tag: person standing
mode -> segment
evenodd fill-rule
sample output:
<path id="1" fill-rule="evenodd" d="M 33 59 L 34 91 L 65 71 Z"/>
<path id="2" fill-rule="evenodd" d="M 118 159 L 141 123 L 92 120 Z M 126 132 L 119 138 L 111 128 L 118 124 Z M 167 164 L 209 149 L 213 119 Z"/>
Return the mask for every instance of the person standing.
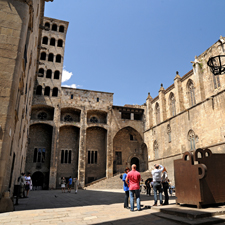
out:
<path id="1" fill-rule="evenodd" d="M 155 169 L 153 170 L 152 171 L 153 182 L 154 198 L 154 205 L 152 206 L 157 206 L 157 190 L 159 193 L 160 204 L 162 207 L 163 202 L 162 200 L 162 196 L 161 179 L 161 174 L 164 168 L 162 165 L 156 164 L 154 165 Z"/>
<path id="2" fill-rule="evenodd" d="M 152 178 L 148 178 L 145 182 L 147 193 L 148 196 L 152 195 L 151 194 L 151 184 Z"/>
<path id="3" fill-rule="evenodd" d="M 140 186 L 141 176 L 139 172 L 137 171 L 136 170 L 136 166 L 134 163 L 132 166 L 132 171 L 131 171 L 127 174 L 126 181 L 127 185 L 128 183 L 129 189 L 130 203 L 131 207 L 130 211 L 134 211 L 134 195 L 135 193 L 137 204 L 137 210 L 139 211 L 141 210 L 140 201 Z"/>
<path id="4" fill-rule="evenodd" d="M 65 189 L 66 181 L 65 177 L 61 177 L 61 182 L 62 194 L 64 192 L 65 194 Z"/>
<path id="5" fill-rule="evenodd" d="M 28 173 L 28 174 L 25 178 L 26 185 L 25 186 L 26 193 L 26 197 L 28 197 L 29 191 L 31 189 L 32 185 L 32 180 L 30 176 L 30 173 Z"/>
<path id="6" fill-rule="evenodd" d="M 130 171 L 128 167 L 126 167 L 126 168 L 123 175 L 122 179 L 124 183 L 123 186 L 123 188 L 125 192 L 124 207 L 125 208 L 129 209 L 128 203 L 129 193 L 129 188 L 127 183 L 126 182 L 126 178 L 129 171 Z"/>
<path id="7" fill-rule="evenodd" d="M 162 180 L 163 190 L 165 198 L 165 200 L 163 204 L 164 205 L 168 205 L 169 203 L 168 188 L 169 190 L 168 176 L 166 168 L 164 167 L 163 171 L 162 172 Z"/>
<path id="8" fill-rule="evenodd" d="M 75 178 L 74 183 L 75 194 L 77 194 L 79 183 L 79 182 L 78 178 Z"/>
<path id="9" fill-rule="evenodd" d="M 71 192 L 72 184 L 72 178 L 71 175 L 68 181 L 68 192 L 70 193 Z"/>

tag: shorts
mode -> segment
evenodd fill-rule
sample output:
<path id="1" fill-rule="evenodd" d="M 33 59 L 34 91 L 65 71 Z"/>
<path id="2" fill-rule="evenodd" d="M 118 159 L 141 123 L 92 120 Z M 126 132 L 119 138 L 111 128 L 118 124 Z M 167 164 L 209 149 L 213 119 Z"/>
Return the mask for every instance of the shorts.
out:
<path id="1" fill-rule="evenodd" d="M 65 188 L 65 184 L 61 184 L 61 188 Z"/>
<path id="2" fill-rule="evenodd" d="M 30 190 L 30 185 L 28 184 L 25 185 L 25 190 L 28 191 L 26 190 Z"/>
<path id="3" fill-rule="evenodd" d="M 72 188 L 72 185 L 70 184 L 69 183 L 68 188 Z"/>

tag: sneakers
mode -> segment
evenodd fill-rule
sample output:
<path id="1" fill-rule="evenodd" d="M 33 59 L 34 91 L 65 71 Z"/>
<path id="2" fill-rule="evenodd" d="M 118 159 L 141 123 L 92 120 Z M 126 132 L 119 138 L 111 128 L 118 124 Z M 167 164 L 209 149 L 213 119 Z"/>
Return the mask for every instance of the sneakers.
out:
<path id="1" fill-rule="evenodd" d="M 157 204 L 152 205 L 155 206 L 157 206 Z"/>

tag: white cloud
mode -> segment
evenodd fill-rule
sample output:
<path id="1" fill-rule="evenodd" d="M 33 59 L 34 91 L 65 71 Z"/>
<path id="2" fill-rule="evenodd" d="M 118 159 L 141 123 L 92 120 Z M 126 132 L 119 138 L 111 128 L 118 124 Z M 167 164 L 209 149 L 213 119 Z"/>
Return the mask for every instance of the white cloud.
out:
<path id="1" fill-rule="evenodd" d="M 63 87 L 76 88 L 80 87 L 80 85 L 72 84 L 70 85 L 60 85 Z"/>
<path id="2" fill-rule="evenodd" d="M 63 68 L 62 77 L 62 83 L 66 82 L 67 81 L 72 77 L 73 73 L 68 71 L 64 69 Z"/>

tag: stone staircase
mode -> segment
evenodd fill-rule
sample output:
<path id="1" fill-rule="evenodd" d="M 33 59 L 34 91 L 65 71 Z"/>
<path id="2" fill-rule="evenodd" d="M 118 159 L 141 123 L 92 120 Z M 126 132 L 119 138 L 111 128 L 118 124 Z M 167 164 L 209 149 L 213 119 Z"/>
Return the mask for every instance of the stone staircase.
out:
<path id="1" fill-rule="evenodd" d="M 123 187 L 123 183 L 119 176 L 122 174 L 117 174 L 112 177 L 107 179 L 106 177 L 100 179 L 90 183 L 86 185 L 85 189 L 87 190 L 96 189 L 122 189 Z M 144 182 L 147 178 L 151 177 L 151 172 L 149 171 L 144 171 L 146 172 L 141 172 L 141 177 L 143 180 Z"/>

